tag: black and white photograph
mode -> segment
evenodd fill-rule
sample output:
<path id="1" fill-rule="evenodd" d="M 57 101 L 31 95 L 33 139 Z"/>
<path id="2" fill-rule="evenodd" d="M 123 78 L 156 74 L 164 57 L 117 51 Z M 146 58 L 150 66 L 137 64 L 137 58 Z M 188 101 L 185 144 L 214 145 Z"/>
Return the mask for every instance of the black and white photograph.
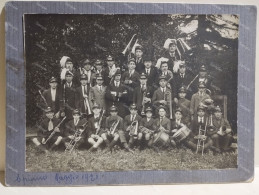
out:
<path id="1" fill-rule="evenodd" d="M 234 169 L 238 167 L 237 134 L 237 104 L 239 15 L 225 14 L 217 15 L 205 14 L 42 14 L 24 14 L 23 21 L 24 34 L 26 91 L 26 131 L 25 172 L 114 171 L 151 170 L 203 170 Z"/>

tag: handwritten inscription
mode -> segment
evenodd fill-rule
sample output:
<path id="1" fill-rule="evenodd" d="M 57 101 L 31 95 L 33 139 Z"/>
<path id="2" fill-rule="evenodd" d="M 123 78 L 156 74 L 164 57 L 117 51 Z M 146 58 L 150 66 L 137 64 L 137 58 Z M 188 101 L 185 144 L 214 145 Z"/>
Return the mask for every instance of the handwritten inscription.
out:
<path id="1" fill-rule="evenodd" d="M 22 183 L 23 183 L 23 185 L 37 184 L 38 183 L 42 181 L 48 180 L 46 179 L 48 178 L 47 175 L 36 176 L 28 175 L 24 176 L 24 175 L 17 174 L 17 176 L 15 182 Z"/>

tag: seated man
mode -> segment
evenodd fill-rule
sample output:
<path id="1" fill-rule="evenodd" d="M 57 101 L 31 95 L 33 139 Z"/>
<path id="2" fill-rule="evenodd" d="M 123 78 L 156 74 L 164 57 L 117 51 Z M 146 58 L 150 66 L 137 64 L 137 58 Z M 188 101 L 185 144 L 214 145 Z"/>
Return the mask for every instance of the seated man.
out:
<path id="1" fill-rule="evenodd" d="M 47 149 L 52 150 L 58 145 L 59 145 L 62 139 L 61 133 L 59 128 L 60 124 L 60 120 L 56 118 L 54 118 L 54 111 L 50 108 L 52 107 L 48 107 L 45 111 L 46 115 L 46 118 L 40 123 L 38 131 L 38 137 L 32 140 L 38 148 L 42 151 L 46 153 L 48 152 Z"/>
<path id="2" fill-rule="evenodd" d="M 100 105 L 96 104 L 94 104 L 92 108 L 92 110 L 94 114 L 88 121 L 88 129 L 90 137 L 88 138 L 88 142 L 93 146 L 88 150 L 91 152 L 95 150 L 100 146 L 103 141 L 103 139 L 101 136 L 105 129 L 105 124 L 106 118 L 104 115 L 104 110 L 101 110 Z"/>
<path id="3" fill-rule="evenodd" d="M 116 106 L 112 105 L 112 106 L 110 109 L 110 117 L 109 115 L 106 119 L 105 126 L 105 132 L 101 134 L 101 136 L 106 144 L 106 145 L 111 152 L 113 147 L 117 142 L 118 141 L 120 136 L 119 135 L 118 131 L 122 131 L 123 127 L 123 119 L 119 116 L 118 115 L 118 110 Z M 109 138 L 113 140 L 110 142 Z"/>
<path id="4" fill-rule="evenodd" d="M 153 128 L 154 122 L 155 121 L 152 117 L 153 113 L 152 114 L 152 109 L 151 107 L 147 107 L 145 110 L 145 113 L 146 117 L 141 119 L 139 126 L 139 130 L 138 139 L 140 143 L 142 141 L 143 135 L 145 139 L 143 141 L 140 145 L 140 149 L 145 148 L 143 147 L 148 146 L 150 141 L 152 137 L 154 132 Z"/>
<path id="5" fill-rule="evenodd" d="M 216 132 L 214 132 L 211 134 L 208 132 L 213 141 L 213 147 L 215 147 L 215 151 L 218 152 L 223 151 L 227 151 L 231 148 L 228 146 L 230 146 L 232 139 L 233 138 L 231 134 L 232 132 L 231 126 L 230 126 L 229 122 L 225 119 L 223 117 L 221 108 L 218 105 L 215 109 L 215 110 L 212 122 L 213 122 L 213 126 L 215 127 Z"/>
<path id="6" fill-rule="evenodd" d="M 183 117 L 186 121 L 187 122 L 189 122 L 191 120 L 190 105 L 190 101 L 184 97 L 186 97 L 186 89 L 183 85 L 178 91 L 178 100 L 176 104 L 176 107 L 179 107 L 181 109 Z"/>
<path id="7" fill-rule="evenodd" d="M 206 114 L 205 116 L 205 110 L 204 106 L 200 105 L 198 108 L 197 113 L 197 115 L 193 120 L 191 124 L 191 132 L 187 139 L 185 141 L 185 145 L 191 149 L 198 152 L 201 151 L 202 151 L 202 148 L 198 148 L 197 145 L 199 134 L 202 135 L 207 128 L 208 124 L 208 118 Z M 209 149 L 212 145 L 213 143 L 210 137 L 206 136 L 205 138 L 204 147 L 203 149 L 205 151 Z M 202 133 L 199 133 L 200 132 Z"/>
<path id="8" fill-rule="evenodd" d="M 85 129 L 87 124 L 87 120 L 84 118 L 81 119 L 81 115 L 79 110 L 78 109 L 74 109 L 72 115 L 73 113 L 73 119 L 67 122 L 65 125 L 64 140 L 63 138 L 66 147 L 66 151 L 71 151 L 75 148 L 76 149 L 84 144 L 86 140 L 85 140 L 88 136 L 88 134 L 86 130 Z"/>
<path id="9" fill-rule="evenodd" d="M 125 137 L 128 138 L 129 138 L 129 147 L 131 148 L 133 146 L 134 142 L 138 141 L 140 139 L 136 139 L 138 138 L 138 134 L 139 130 L 138 128 L 141 118 L 142 120 L 141 116 L 138 115 L 137 110 L 137 106 L 135 104 L 131 104 L 129 110 L 130 110 L 130 114 L 125 117 L 124 120 L 124 127 Z"/>

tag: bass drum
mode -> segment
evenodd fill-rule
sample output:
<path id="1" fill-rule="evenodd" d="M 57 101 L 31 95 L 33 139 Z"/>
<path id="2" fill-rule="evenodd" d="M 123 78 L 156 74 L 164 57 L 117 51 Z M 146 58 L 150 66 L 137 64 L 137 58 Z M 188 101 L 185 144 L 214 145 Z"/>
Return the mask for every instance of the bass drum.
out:
<path id="1" fill-rule="evenodd" d="M 169 135 L 166 133 L 162 131 L 158 133 L 154 138 L 154 143 L 153 141 L 154 146 L 158 147 L 162 147 L 169 143 Z"/>

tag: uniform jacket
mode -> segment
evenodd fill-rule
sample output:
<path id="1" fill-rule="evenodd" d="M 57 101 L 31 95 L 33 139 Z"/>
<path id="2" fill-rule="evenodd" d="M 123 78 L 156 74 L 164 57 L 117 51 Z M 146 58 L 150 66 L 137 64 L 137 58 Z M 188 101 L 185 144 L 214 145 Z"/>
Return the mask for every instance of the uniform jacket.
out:
<path id="1" fill-rule="evenodd" d="M 75 92 L 76 94 L 76 108 L 80 110 L 81 113 L 88 113 L 87 106 L 85 106 L 84 102 L 85 98 L 83 96 L 83 89 L 81 85 L 80 87 L 76 88 Z M 89 97 L 89 93 L 90 89 L 89 86 L 85 85 L 87 86 L 86 95 L 88 95 L 88 99 L 90 106 L 92 101 L 93 100 Z"/>
<path id="2" fill-rule="evenodd" d="M 144 70 L 145 66 L 144 65 L 143 59 L 142 57 L 138 63 L 136 58 L 136 70 L 139 74 L 140 73 Z"/>
<path id="3" fill-rule="evenodd" d="M 183 117 L 186 118 L 190 119 L 191 115 L 190 110 L 190 101 L 184 98 L 185 99 L 178 99 L 178 103 L 177 103 L 176 107 L 180 107 L 182 111 Z"/>
<path id="4" fill-rule="evenodd" d="M 147 85 L 149 86 L 153 86 L 155 84 L 157 87 L 158 85 L 158 74 L 159 76 L 158 69 L 156 67 L 152 66 L 151 66 L 150 70 L 149 75 L 147 73 L 145 68 L 140 72 L 140 76 L 142 73 L 145 73 L 147 77 Z"/>
<path id="5" fill-rule="evenodd" d="M 108 131 L 109 131 L 112 126 L 113 123 L 118 121 L 119 119 L 119 122 L 115 131 L 115 132 L 120 131 L 124 130 L 123 129 L 123 120 L 120 116 L 112 117 L 114 116 L 110 116 L 106 118 L 105 127 L 107 132 Z"/>
<path id="6" fill-rule="evenodd" d="M 60 101 L 62 100 L 62 96 L 61 92 L 59 88 L 56 88 L 56 94 L 54 103 L 52 100 L 51 94 L 51 90 L 50 88 L 46 90 L 42 93 L 42 94 L 44 98 L 45 98 L 49 108 L 50 106 L 54 112 L 55 113 L 57 113 L 60 109 L 60 103 L 61 103 Z M 44 107 L 46 106 L 44 102 Z"/>
<path id="7" fill-rule="evenodd" d="M 131 121 L 131 115 L 127 115 L 124 119 L 123 123 L 124 125 L 123 124 L 124 128 L 123 128 L 125 132 L 128 126 L 130 126 L 133 121 Z M 140 125 L 140 122 L 142 118 L 142 117 L 137 114 L 136 115 L 134 120 L 136 121 L 137 120 Z"/>
<path id="8" fill-rule="evenodd" d="M 143 93 L 144 93 L 141 88 L 141 86 L 138 86 L 138 87 L 134 89 L 133 96 L 133 103 L 137 104 L 136 105 L 138 110 L 140 111 L 142 109 Z M 151 98 L 152 101 L 152 96 L 153 92 L 152 91 L 152 87 L 148 86 L 146 86 L 146 90 L 145 91 L 146 95 L 144 95 L 148 98 Z"/>
<path id="9" fill-rule="evenodd" d="M 197 112 L 197 109 L 201 102 L 202 102 L 203 104 L 204 100 L 211 98 L 210 97 L 208 94 L 204 93 L 203 95 L 199 95 L 198 91 L 197 93 L 193 94 L 192 98 L 191 99 L 190 107 L 190 111 L 193 116 L 194 113 L 194 116 Z"/>
<path id="10" fill-rule="evenodd" d="M 76 83 L 72 82 L 72 86 L 70 87 L 68 87 L 67 83 L 64 84 L 61 90 L 62 90 L 62 103 L 65 98 L 65 106 L 63 102 L 60 110 L 65 110 L 66 115 L 68 119 L 71 119 L 72 117 L 72 112 L 76 107 L 76 93 L 75 84 Z"/>
<path id="11" fill-rule="evenodd" d="M 94 134 L 95 134 L 97 129 L 96 127 L 97 123 L 98 125 L 100 120 L 101 115 L 100 113 L 100 116 L 96 118 L 93 115 L 90 119 L 89 117 L 88 124 L 87 130 L 88 128 L 89 135 Z M 104 116 L 102 116 L 102 119 L 100 125 L 100 129 L 98 133 L 98 134 L 103 130 L 105 130 L 106 117 Z"/>
<path id="12" fill-rule="evenodd" d="M 96 83 L 96 74 L 92 71 L 90 69 L 89 73 L 90 72 L 90 78 L 88 78 L 89 76 L 87 73 L 87 72 L 83 67 L 81 70 L 81 74 L 86 74 L 87 76 L 88 80 L 88 84 L 86 84 L 90 87 L 94 86 Z"/>
<path id="13" fill-rule="evenodd" d="M 166 117 L 165 116 L 161 122 L 160 121 L 160 117 L 158 118 L 156 118 L 154 122 L 153 128 L 155 131 L 159 131 L 158 130 L 160 126 L 160 125 L 165 128 L 166 131 L 164 132 L 169 133 L 171 129 L 171 121 Z"/>
<path id="14" fill-rule="evenodd" d="M 50 119 L 46 117 L 44 120 L 43 118 L 43 120 L 38 127 L 38 131 L 37 134 L 39 137 L 46 138 L 52 133 L 55 127 L 59 124 L 60 120 L 56 118 L 53 118 L 52 120 L 53 124 L 53 128 L 50 132 L 48 129 L 48 127 Z"/>
<path id="15" fill-rule="evenodd" d="M 153 130 L 155 120 L 156 119 L 152 118 L 148 121 L 147 122 L 147 117 L 143 118 L 142 118 L 140 122 L 139 127 L 140 130 L 144 127 L 152 131 L 154 131 L 154 128 Z"/>
<path id="16" fill-rule="evenodd" d="M 130 77 L 129 71 L 124 72 L 122 76 L 122 79 L 121 79 L 124 84 L 127 88 L 129 93 L 128 94 L 128 98 L 130 99 L 127 99 L 131 102 L 133 98 L 133 93 L 134 89 L 140 85 L 140 77 L 139 73 L 135 70 L 133 74 Z M 127 84 L 126 85 L 125 80 L 131 80 L 132 82 L 131 84 Z"/>
<path id="17" fill-rule="evenodd" d="M 202 127 L 200 128 L 204 130 L 205 129 L 205 125 L 207 120 L 207 116 L 206 114 L 203 118 L 203 123 L 200 123 L 198 120 L 198 116 L 195 116 L 193 120 L 192 119 L 191 128 L 192 132 L 194 135 L 198 135 L 199 133 L 199 128 Z"/>
<path id="18" fill-rule="evenodd" d="M 155 91 L 152 98 L 152 102 L 153 104 L 157 104 L 160 100 L 164 100 L 164 96 L 165 98 L 165 99 L 168 103 L 169 106 L 169 102 L 170 100 L 168 95 L 166 95 L 168 93 L 172 91 L 170 90 L 167 88 L 166 88 L 165 92 L 165 96 L 160 87 L 156 90 Z M 173 93 L 171 97 L 173 98 Z"/>
<path id="19" fill-rule="evenodd" d="M 66 137 L 72 135 L 74 135 L 78 127 L 84 125 L 87 121 L 84 117 L 83 119 L 79 119 L 79 121 L 77 125 L 74 124 L 74 119 L 73 119 L 69 121 L 65 124 L 65 130 L 64 134 Z M 87 127 L 85 126 L 85 129 L 83 133 L 82 132 L 82 137 L 89 137 L 89 132 L 87 132 Z M 87 125 L 89 124 L 86 124 L 86 126 Z"/>
<path id="20" fill-rule="evenodd" d="M 96 84 L 95 86 L 91 88 L 89 94 L 89 98 L 94 101 L 91 101 L 90 103 L 91 109 L 92 107 L 94 103 L 94 102 L 100 105 L 100 107 L 104 109 L 105 111 L 106 109 L 106 98 L 105 100 L 106 89 L 107 87 L 106 86 L 102 86 L 102 88 L 101 92 L 99 88 Z"/>

